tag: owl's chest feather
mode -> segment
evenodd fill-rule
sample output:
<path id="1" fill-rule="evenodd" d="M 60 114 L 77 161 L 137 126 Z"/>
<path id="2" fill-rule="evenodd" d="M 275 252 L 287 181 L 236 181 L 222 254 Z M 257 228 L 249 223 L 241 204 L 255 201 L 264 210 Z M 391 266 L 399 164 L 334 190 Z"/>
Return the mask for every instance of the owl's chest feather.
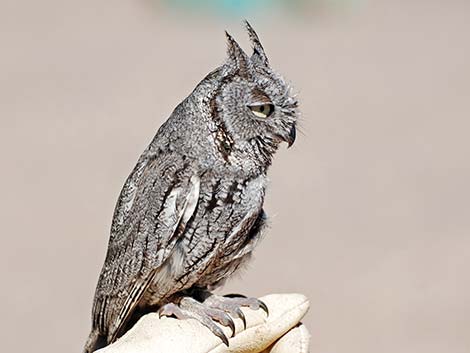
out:
<path id="1" fill-rule="evenodd" d="M 190 245 L 199 240 L 223 242 L 240 222 L 248 215 L 260 209 L 263 203 L 266 180 L 264 175 L 252 179 L 222 178 L 211 178 L 201 179 L 200 193 L 198 203 L 192 219 L 188 225 L 185 237 Z"/>
<path id="2" fill-rule="evenodd" d="M 266 178 L 265 175 L 245 180 L 229 178 L 207 178 L 201 180 L 200 194 L 197 206 L 193 216 L 189 221 L 180 243 L 185 257 L 181 264 L 181 271 L 196 280 L 198 276 L 207 276 L 212 272 L 220 272 L 221 267 L 228 266 L 242 249 L 253 224 L 262 207 L 265 189 Z"/>

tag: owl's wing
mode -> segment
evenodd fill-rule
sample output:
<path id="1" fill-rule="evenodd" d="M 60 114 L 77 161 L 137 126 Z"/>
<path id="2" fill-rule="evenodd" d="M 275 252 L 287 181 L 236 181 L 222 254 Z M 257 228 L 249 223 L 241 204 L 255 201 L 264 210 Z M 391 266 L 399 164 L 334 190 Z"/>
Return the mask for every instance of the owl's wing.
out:
<path id="1" fill-rule="evenodd" d="M 108 338 L 113 341 L 139 301 L 151 281 L 153 272 L 161 266 L 171 253 L 187 222 L 195 210 L 199 196 L 199 177 L 190 174 L 190 169 L 178 155 L 161 154 L 150 158 L 144 154 L 125 183 L 115 210 L 106 260 L 102 270 L 96 291 L 93 312 L 93 325 L 101 332 L 107 334 Z"/>

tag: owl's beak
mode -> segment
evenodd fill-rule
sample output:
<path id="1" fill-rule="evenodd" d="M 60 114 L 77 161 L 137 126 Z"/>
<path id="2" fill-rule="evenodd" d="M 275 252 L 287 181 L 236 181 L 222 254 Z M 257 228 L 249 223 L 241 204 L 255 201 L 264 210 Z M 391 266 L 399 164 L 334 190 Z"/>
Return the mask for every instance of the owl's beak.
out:
<path id="1" fill-rule="evenodd" d="M 288 143 L 288 148 L 292 146 L 295 141 L 296 137 L 296 128 L 295 124 L 294 124 L 291 129 L 289 134 L 286 139 L 287 145 Z"/>
<path id="2" fill-rule="evenodd" d="M 274 137 L 279 143 L 282 142 L 286 142 L 288 146 L 288 148 L 292 146 L 294 144 L 296 137 L 296 128 L 295 123 L 294 123 L 289 131 L 281 134 L 275 134 Z"/>

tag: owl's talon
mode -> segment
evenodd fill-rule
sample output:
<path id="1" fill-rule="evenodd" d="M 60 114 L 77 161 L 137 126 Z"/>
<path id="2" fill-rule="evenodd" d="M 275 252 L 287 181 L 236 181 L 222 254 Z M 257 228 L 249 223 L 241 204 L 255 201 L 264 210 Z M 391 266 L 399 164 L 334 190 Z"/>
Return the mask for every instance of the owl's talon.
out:
<path id="1" fill-rule="evenodd" d="M 221 328 L 216 324 L 214 322 L 211 318 L 207 316 L 203 316 L 195 315 L 193 318 L 200 322 L 200 323 L 206 327 L 216 336 L 221 339 L 224 344 L 228 347 L 229 346 L 229 342 L 227 337 Z"/>
<path id="2" fill-rule="evenodd" d="M 267 306 L 263 301 L 259 300 L 258 301 L 259 307 L 266 312 L 267 316 L 269 316 L 269 310 Z"/>
<path id="3" fill-rule="evenodd" d="M 241 319 L 244 327 L 244 329 L 245 331 L 247 326 L 246 319 L 246 318 L 243 312 L 240 308 L 235 308 L 232 314 L 234 316 Z"/>
<path id="4" fill-rule="evenodd" d="M 228 339 L 220 327 L 219 327 L 214 324 L 214 325 L 213 329 L 207 326 L 214 334 L 215 335 L 222 340 L 223 343 L 228 347 L 229 347 L 229 341 Z"/>
<path id="5" fill-rule="evenodd" d="M 222 297 L 233 298 L 246 298 L 248 297 L 242 294 L 234 293 L 229 293 L 231 294 L 227 294 Z"/>
<path id="6" fill-rule="evenodd" d="M 232 337 L 234 337 L 235 333 L 235 324 L 232 318 L 228 314 L 223 311 L 216 309 L 208 309 L 210 308 L 206 309 L 206 312 L 210 318 L 216 321 L 222 325 L 230 328 L 232 332 L 231 338 Z"/>
<path id="7" fill-rule="evenodd" d="M 232 333 L 231 337 L 234 337 L 235 335 L 235 325 L 232 319 L 230 317 L 229 324 L 230 329 L 231 327 Z"/>

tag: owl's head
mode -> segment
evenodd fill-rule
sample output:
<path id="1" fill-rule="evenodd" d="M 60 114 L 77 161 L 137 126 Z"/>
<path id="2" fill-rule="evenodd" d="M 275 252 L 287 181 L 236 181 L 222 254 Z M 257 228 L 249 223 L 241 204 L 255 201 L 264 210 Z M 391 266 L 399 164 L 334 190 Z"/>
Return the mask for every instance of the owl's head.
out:
<path id="1" fill-rule="evenodd" d="M 218 126 L 217 142 L 221 145 L 220 149 L 228 154 L 234 149 L 252 146 L 259 149 L 261 153 L 272 154 L 281 142 L 286 142 L 289 146 L 293 144 L 296 136 L 297 101 L 291 94 L 290 88 L 283 78 L 270 67 L 268 59 L 257 35 L 249 23 L 245 22 L 246 26 L 253 48 L 253 52 L 250 57 L 244 52 L 236 41 L 227 32 L 228 56 L 223 66 L 208 75 L 207 80 L 211 81 L 212 88 L 216 82 L 216 88 L 208 98 L 212 118 Z"/>

